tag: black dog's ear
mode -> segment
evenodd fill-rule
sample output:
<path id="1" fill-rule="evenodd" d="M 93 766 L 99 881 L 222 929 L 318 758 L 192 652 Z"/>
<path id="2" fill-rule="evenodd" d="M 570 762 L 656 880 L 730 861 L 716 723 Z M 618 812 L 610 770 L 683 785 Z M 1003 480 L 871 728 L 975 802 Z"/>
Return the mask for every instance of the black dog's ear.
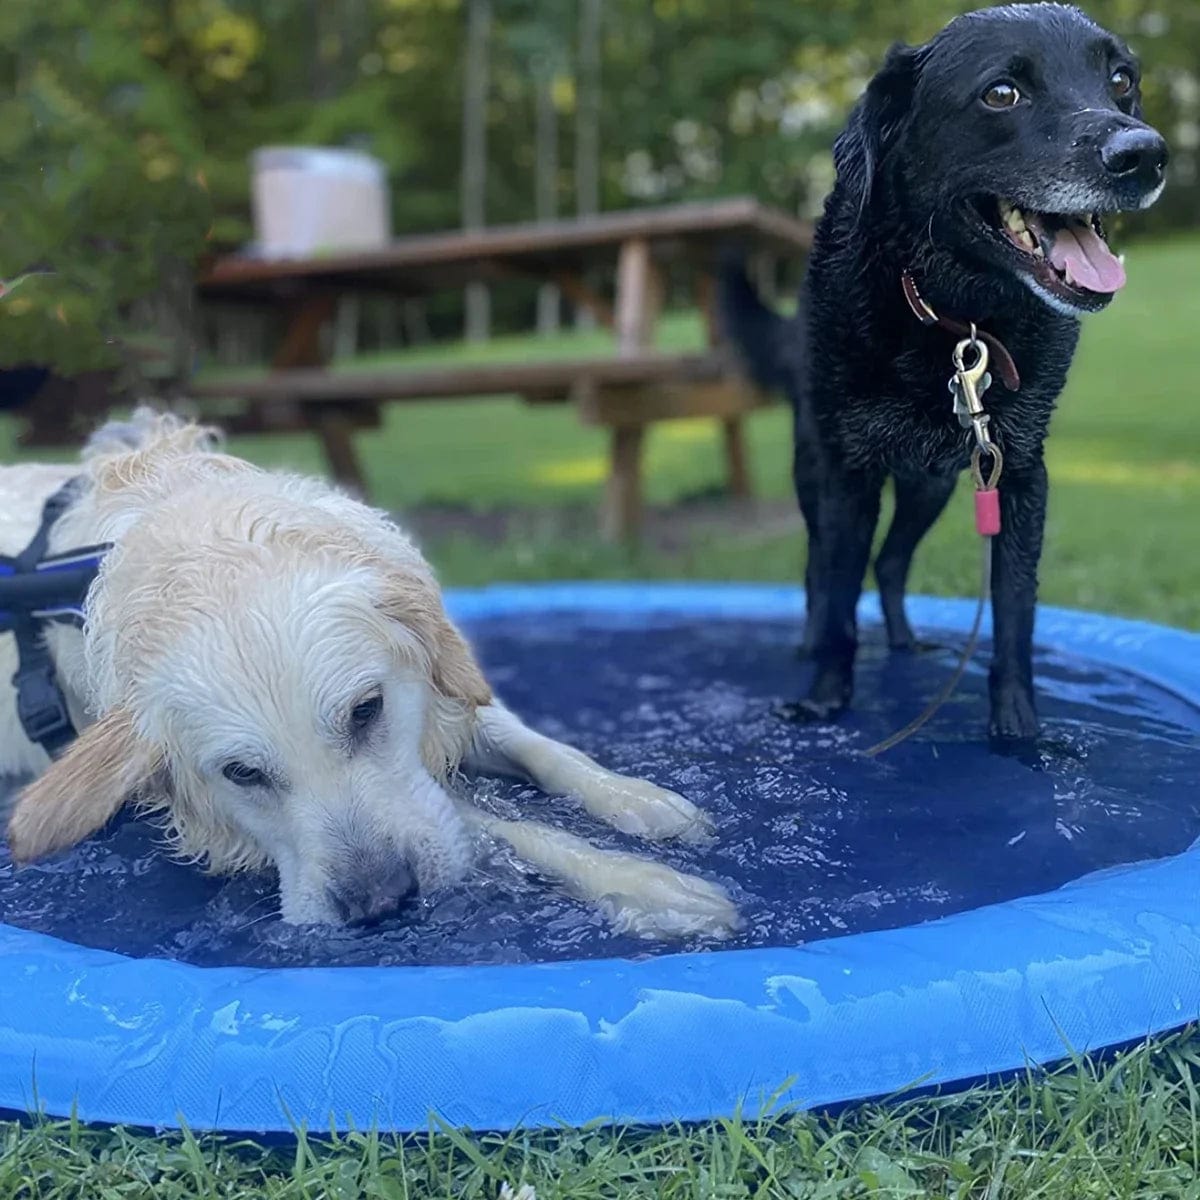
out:
<path id="1" fill-rule="evenodd" d="M 878 164 L 898 133 L 910 109 L 924 48 L 897 43 L 890 49 L 881 68 L 872 79 L 851 113 L 845 128 L 834 144 L 833 154 L 838 180 L 854 199 L 859 217 L 867 209 Z"/>

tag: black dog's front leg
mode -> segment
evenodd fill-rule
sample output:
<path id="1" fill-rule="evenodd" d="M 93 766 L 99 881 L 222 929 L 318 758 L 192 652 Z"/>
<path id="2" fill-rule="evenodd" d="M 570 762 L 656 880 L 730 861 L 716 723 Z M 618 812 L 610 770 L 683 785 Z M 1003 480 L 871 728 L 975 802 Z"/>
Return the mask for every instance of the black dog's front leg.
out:
<path id="1" fill-rule="evenodd" d="M 995 539 L 992 555 L 992 598 L 994 637 L 994 653 L 990 674 L 991 736 L 1005 742 L 1033 740 L 1038 732 L 1032 678 L 1032 645 L 1038 584 L 1037 573 L 1042 547 L 1048 487 L 1044 462 L 1040 460 L 1027 468 L 1006 471 L 1000 484 L 1002 519 L 1001 533 Z"/>
<path id="2" fill-rule="evenodd" d="M 875 570 L 889 643 L 892 650 L 912 650 L 918 645 L 907 619 L 905 608 L 905 596 L 909 571 L 916 548 L 945 508 L 955 489 L 957 478 L 954 474 L 923 474 L 919 475 L 897 475 L 894 480 L 895 498 L 895 514 L 889 531 L 875 563 Z"/>
<path id="3" fill-rule="evenodd" d="M 816 546 L 815 570 L 809 576 L 811 654 L 817 670 L 808 698 L 788 710 L 788 715 L 800 720 L 828 720 L 846 709 L 853 694 L 853 673 L 857 644 L 856 612 L 879 512 L 882 474 L 827 470 L 821 483 L 819 503 L 819 536 Z"/>

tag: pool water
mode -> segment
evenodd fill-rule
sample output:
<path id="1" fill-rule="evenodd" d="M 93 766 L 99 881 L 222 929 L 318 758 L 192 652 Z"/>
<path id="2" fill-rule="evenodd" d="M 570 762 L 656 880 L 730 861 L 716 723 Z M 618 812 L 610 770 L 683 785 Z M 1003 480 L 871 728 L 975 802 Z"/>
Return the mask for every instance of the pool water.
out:
<path id="1" fill-rule="evenodd" d="M 803 694 L 810 668 L 797 659 L 798 627 L 787 621 L 553 613 L 463 622 L 498 695 L 535 727 L 580 747 L 611 767 L 676 788 L 714 815 L 719 837 L 712 847 L 644 846 L 591 820 L 570 802 L 509 781 L 473 780 L 466 784 L 479 803 L 503 815 L 524 815 L 564 826 L 603 845 L 639 850 L 727 884 L 745 916 L 745 929 L 728 946 L 775 946 L 908 924 L 1048 890 L 1098 868 L 1180 852 L 1200 835 L 1200 711 L 1162 688 L 1085 660 L 1041 652 L 1035 660 L 1044 737 L 1034 752 L 1013 758 L 992 753 L 986 744 L 988 647 L 982 649 L 955 697 L 916 737 L 875 761 L 860 752 L 916 715 L 952 671 L 961 636 L 924 631 L 944 648 L 915 655 L 889 655 L 877 629 L 865 632 L 854 712 L 837 726 L 808 728 L 782 721 L 775 708 Z M 487 853 L 470 879 L 370 929 L 295 929 L 278 920 L 274 878 L 266 875 L 217 880 L 165 856 L 148 825 L 127 818 L 60 859 L 18 871 L 0 856 L 0 915 L 5 922 L 98 948 L 207 965 L 359 965 L 503 963 L 654 954 L 706 945 L 654 944 L 610 932 L 604 920 L 498 850 Z"/>

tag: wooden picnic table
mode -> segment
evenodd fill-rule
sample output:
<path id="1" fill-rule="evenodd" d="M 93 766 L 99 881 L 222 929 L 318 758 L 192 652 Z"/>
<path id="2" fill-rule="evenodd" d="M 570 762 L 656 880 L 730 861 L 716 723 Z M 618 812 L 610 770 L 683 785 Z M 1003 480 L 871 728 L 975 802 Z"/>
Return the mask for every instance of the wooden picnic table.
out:
<path id="1" fill-rule="evenodd" d="M 715 272 L 722 249 L 735 245 L 749 257 L 765 254 L 794 260 L 806 255 L 812 236 L 809 225 L 747 198 L 616 212 L 590 218 L 400 238 L 376 250 L 289 261 L 236 255 L 217 260 L 198 280 L 199 297 L 206 304 L 283 307 L 284 331 L 265 375 L 196 380 L 189 390 L 203 407 L 221 400 L 223 424 L 234 431 L 312 430 L 321 438 L 334 478 L 364 495 L 367 488 L 353 442 L 354 430 L 378 425 L 384 403 L 517 393 L 531 403 L 574 402 L 585 422 L 610 429 L 611 457 L 601 528 L 612 538 L 636 532 L 641 512 L 640 460 L 646 427 L 656 420 L 706 415 L 722 422 L 730 490 L 739 495 L 750 493 L 742 419 L 767 400 L 739 376 L 721 341 L 715 306 Z M 555 283 L 572 302 L 586 308 L 616 333 L 612 355 L 569 358 L 547 355 L 522 362 L 417 368 L 329 369 L 321 335 L 343 297 L 375 293 L 410 299 L 475 281 L 500 282 L 516 279 Z M 655 350 L 656 328 L 664 298 L 667 271 L 676 262 L 688 267 L 698 305 L 706 317 L 707 346 L 701 351 L 672 353 Z"/>

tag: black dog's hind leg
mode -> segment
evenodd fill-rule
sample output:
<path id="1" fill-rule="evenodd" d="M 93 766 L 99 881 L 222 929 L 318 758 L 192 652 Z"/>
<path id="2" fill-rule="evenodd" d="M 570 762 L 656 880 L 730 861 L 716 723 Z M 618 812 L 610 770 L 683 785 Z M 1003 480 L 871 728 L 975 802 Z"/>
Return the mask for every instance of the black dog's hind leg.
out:
<path id="1" fill-rule="evenodd" d="M 914 553 L 919 543 L 941 514 L 955 488 L 956 475 L 904 475 L 894 479 L 895 511 L 889 531 L 874 565 L 889 644 L 893 650 L 913 650 L 917 644 L 905 612 L 906 585 Z"/>
<path id="2" fill-rule="evenodd" d="M 785 710 L 787 716 L 800 720 L 827 720 L 844 711 L 852 698 L 854 661 L 857 649 L 856 607 L 861 593 L 879 512 L 883 475 L 874 473 L 826 471 L 820 491 L 817 572 L 813 582 L 817 590 L 810 618 L 812 625 L 812 657 L 816 665 L 816 674 L 808 698 Z"/>
<path id="3" fill-rule="evenodd" d="M 808 441 L 800 440 L 798 428 L 793 461 L 793 479 L 807 534 L 807 557 L 805 573 L 806 608 L 804 639 L 799 651 L 801 658 L 810 658 L 813 652 L 823 599 L 826 591 L 821 581 L 820 534 L 820 465 L 817 451 Z"/>
<path id="4" fill-rule="evenodd" d="M 1027 469 L 1006 471 L 1000 484 L 1002 525 L 993 547 L 992 603 L 994 632 L 994 652 L 990 674 L 991 736 L 1005 742 L 1033 740 L 1038 732 L 1032 677 L 1032 644 L 1037 594 L 1037 570 L 1042 548 L 1048 486 L 1044 462 L 1039 461 Z"/>

